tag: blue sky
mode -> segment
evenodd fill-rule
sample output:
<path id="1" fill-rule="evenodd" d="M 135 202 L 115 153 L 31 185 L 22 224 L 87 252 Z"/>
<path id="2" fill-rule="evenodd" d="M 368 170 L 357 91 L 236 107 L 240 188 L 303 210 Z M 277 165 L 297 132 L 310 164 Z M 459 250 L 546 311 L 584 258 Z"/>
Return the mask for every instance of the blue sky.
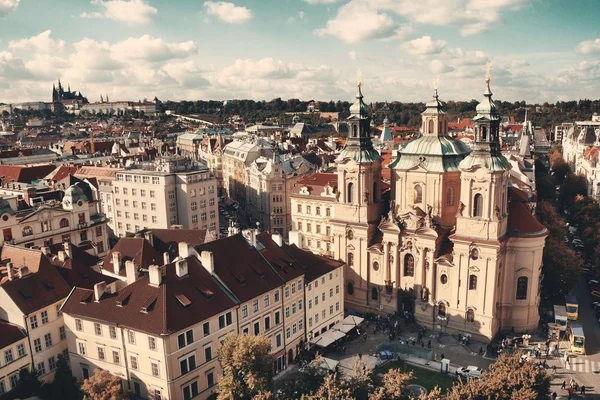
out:
<path id="1" fill-rule="evenodd" d="M 0 4 L 0 102 L 49 99 L 52 82 L 60 78 L 93 101 L 107 93 L 111 99 L 213 99 L 249 98 L 270 100 L 274 97 L 329 100 L 350 99 L 355 91 L 357 71 L 362 70 L 364 93 L 367 100 L 423 101 L 429 99 L 435 80 L 444 99 L 466 100 L 481 97 L 487 62 L 492 64 L 492 89 L 498 99 L 538 102 L 600 97 L 600 0 L 243 0 L 221 1 L 184 0 L 2 0 Z"/>

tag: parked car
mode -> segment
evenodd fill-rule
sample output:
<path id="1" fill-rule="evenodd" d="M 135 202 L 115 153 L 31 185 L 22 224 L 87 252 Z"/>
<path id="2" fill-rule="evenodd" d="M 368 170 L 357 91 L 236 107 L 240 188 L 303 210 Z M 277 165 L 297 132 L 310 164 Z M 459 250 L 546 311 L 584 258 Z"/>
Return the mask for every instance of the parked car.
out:
<path id="1" fill-rule="evenodd" d="M 474 366 L 466 366 L 468 367 L 463 367 L 458 369 L 456 374 L 464 378 L 471 378 L 476 379 L 480 378 L 480 377 L 482 373 L 483 372 L 481 368 Z"/>

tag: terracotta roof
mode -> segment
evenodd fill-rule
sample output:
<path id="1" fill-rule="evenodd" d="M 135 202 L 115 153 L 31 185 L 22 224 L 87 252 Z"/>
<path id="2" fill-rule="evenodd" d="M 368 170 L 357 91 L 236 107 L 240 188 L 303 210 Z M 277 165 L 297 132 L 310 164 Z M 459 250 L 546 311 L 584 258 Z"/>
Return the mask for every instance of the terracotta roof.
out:
<path id="1" fill-rule="evenodd" d="M 532 237 L 547 236 L 549 231 L 532 215 L 526 204 L 521 202 L 511 201 L 509 204 L 508 233 L 512 236 L 521 236 Z"/>
<path id="2" fill-rule="evenodd" d="M 528 203 L 533 201 L 535 200 L 530 199 L 528 193 L 513 186 L 513 187 L 510 188 L 509 194 L 511 201 L 515 202 L 519 202 Z"/>
<path id="3" fill-rule="evenodd" d="M 45 177 L 45 178 L 53 181 L 56 182 L 75 174 L 78 169 L 78 166 L 59 166 L 52 172 Z"/>
<path id="4" fill-rule="evenodd" d="M 13 182 L 30 183 L 43 178 L 53 171 L 57 168 L 51 164 L 46 165 L 35 165 L 31 166 L 15 165 L 0 165 L 0 176 L 2 176 L 2 183 L 8 183 Z"/>
<path id="5" fill-rule="evenodd" d="M 59 251 L 64 251 L 63 243 L 50 246 L 50 258 L 52 263 L 66 282 L 72 287 L 78 287 L 92 289 L 95 284 L 103 281 L 109 284 L 114 282 L 118 279 L 101 274 L 92 268 L 102 260 L 99 257 L 92 255 L 85 251 L 84 247 L 79 247 L 71 244 L 72 257 L 68 257 L 62 262 L 57 256 Z"/>
<path id="6" fill-rule="evenodd" d="M 296 194 L 300 191 L 303 186 L 306 186 L 311 194 L 312 195 L 319 195 L 327 185 L 331 186 L 335 190 L 337 191 L 337 187 L 338 179 L 337 174 L 333 173 L 322 173 L 318 172 L 304 176 L 295 183 L 294 187 Z"/>
<path id="7" fill-rule="evenodd" d="M 20 327 L 9 323 L 5 321 L 0 320 L 0 350 L 22 340 L 27 337 L 25 331 Z"/>
<path id="8" fill-rule="evenodd" d="M 256 235 L 256 240 L 264 247 L 260 251 L 261 255 L 271 264 L 278 275 L 286 282 L 292 281 L 301 276 L 305 273 L 304 268 L 281 247 L 273 241 L 271 235 L 268 233 L 264 232 Z"/>
<path id="9" fill-rule="evenodd" d="M 169 252 L 173 260 L 178 254 L 178 244 L 183 242 L 193 247 L 201 245 L 205 242 L 207 230 L 203 229 L 153 229 L 149 231 L 153 237 L 153 246 L 161 255 L 165 252 Z"/>
<path id="10" fill-rule="evenodd" d="M 521 124 L 510 124 L 512 125 L 508 125 L 504 128 L 504 132 L 505 131 L 519 132 L 523 130 L 523 125 Z"/>
<path id="11" fill-rule="evenodd" d="M 284 244 L 283 249 L 301 265 L 304 267 L 305 281 L 310 282 L 344 265 L 344 262 L 317 255 L 309 251 L 300 249 L 295 245 L 290 245 Z"/>
<path id="12" fill-rule="evenodd" d="M 217 283 L 201 264 L 195 256 L 191 256 L 186 259 L 188 264 L 188 274 L 180 278 L 176 274 L 176 263 L 171 263 L 163 267 L 165 272 L 160 286 L 151 286 L 147 275 L 113 294 L 104 294 L 98 303 L 93 300 L 93 290 L 76 288 L 65 302 L 62 311 L 68 314 L 98 320 L 157 335 L 164 335 L 177 332 L 231 308 L 237 303 L 230 297 L 222 286 Z"/>
<path id="13" fill-rule="evenodd" d="M 163 257 L 145 238 L 124 237 L 119 240 L 115 246 L 104 259 L 102 268 L 113 272 L 114 270 L 112 253 L 116 252 L 120 252 L 121 260 L 120 270 L 119 274 L 125 277 L 125 261 L 132 260 L 137 268 L 147 268 L 153 264 L 162 264 Z"/>
<path id="14" fill-rule="evenodd" d="M 382 168 L 381 169 L 381 174 L 383 179 L 389 181 L 390 181 L 391 177 L 391 169 L 387 167 L 392 161 L 392 152 L 389 150 L 381 150 L 380 154 L 382 158 L 381 163 Z"/>
<path id="15" fill-rule="evenodd" d="M 200 253 L 205 250 L 213 252 L 215 273 L 242 303 L 283 285 L 282 280 L 254 247 L 250 246 L 241 233 L 229 237 L 214 241 L 195 247 L 196 251 Z"/>
<path id="16" fill-rule="evenodd" d="M 0 259 L 1 259 L 3 263 L 9 262 L 13 262 L 13 270 L 15 271 L 22 266 L 27 266 L 30 272 L 34 273 L 38 271 L 42 263 L 49 262 L 40 250 L 27 248 L 20 246 L 8 244 L 5 244 L 2 248 Z"/>

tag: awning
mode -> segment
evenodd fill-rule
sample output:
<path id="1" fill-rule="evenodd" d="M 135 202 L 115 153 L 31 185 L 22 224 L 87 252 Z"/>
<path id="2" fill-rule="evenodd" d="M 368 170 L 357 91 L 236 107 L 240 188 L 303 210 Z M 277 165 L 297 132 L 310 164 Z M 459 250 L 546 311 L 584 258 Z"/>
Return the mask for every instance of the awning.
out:
<path id="1" fill-rule="evenodd" d="M 310 340 L 309 342 L 314 345 L 316 345 L 324 348 L 330 345 L 336 341 L 344 337 L 345 333 L 335 330 L 328 330 L 319 336 Z"/>
<path id="2" fill-rule="evenodd" d="M 344 332 L 347 332 L 353 328 L 359 326 L 364 320 L 364 318 L 358 316 L 350 315 L 346 317 L 341 322 L 345 327 L 346 331 Z"/>
<path id="3" fill-rule="evenodd" d="M 339 363 L 339 361 L 323 357 L 321 357 L 321 360 L 320 367 L 327 369 L 331 371 L 335 371 L 335 369 Z"/>

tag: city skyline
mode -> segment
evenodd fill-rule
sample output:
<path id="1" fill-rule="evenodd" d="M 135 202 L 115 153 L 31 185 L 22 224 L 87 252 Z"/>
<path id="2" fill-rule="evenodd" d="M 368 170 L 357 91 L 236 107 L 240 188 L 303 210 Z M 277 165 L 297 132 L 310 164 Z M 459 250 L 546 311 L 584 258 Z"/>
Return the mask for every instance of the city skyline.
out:
<path id="1" fill-rule="evenodd" d="M 595 78 L 600 72 L 600 34 L 593 24 L 600 14 L 594 0 L 581 0 L 574 4 L 560 1 L 504 0 L 466 0 L 413 2 L 406 0 L 337 0 L 234 1 L 96 0 L 88 1 L 56 0 L 50 4 L 24 0 L 8 0 L 0 3 L 0 102 L 50 101 L 51 86 L 58 78 L 93 101 L 100 101 L 100 93 L 116 100 L 152 98 L 156 96 L 162 100 L 230 99 L 241 98 L 268 100 L 276 97 L 327 100 L 346 100 L 353 95 L 357 69 L 362 70 L 365 93 L 369 101 L 427 101 L 436 79 L 444 100 L 467 100 L 479 98 L 483 89 L 486 63 L 492 62 L 493 89 L 498 99 L 540 102 L 600 97 L 600 84 Z"/>

